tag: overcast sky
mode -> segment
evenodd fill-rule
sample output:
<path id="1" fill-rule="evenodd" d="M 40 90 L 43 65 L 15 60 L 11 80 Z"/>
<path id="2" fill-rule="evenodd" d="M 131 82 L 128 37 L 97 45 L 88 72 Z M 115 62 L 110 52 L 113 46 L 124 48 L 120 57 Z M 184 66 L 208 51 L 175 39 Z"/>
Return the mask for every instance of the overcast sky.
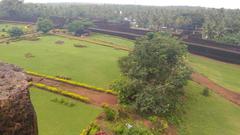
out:
<path id="1" fill-rule="evenodd" d="M 240 0 L 25 0 L 25 2 L 44 3 L 52 2 L 50 3 L 59 2 L 72 2 L 91 3 L 98 3 L 117 4 L 129 4 L 146 5 L 165 6 L 196 6 L 209 7 L 220 8 L 224 7 L 225 8 L 229 8 L 236 9 L 236 8 L 240 9 Z"/>

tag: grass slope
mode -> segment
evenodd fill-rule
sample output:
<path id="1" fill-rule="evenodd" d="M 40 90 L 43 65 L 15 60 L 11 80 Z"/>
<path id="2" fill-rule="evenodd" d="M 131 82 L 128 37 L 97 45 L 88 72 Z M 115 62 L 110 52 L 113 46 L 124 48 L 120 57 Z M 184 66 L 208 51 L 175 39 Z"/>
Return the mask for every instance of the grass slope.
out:
<path id="1" fill-rule="evenodd" d="M 39 135 L 79 135 L 81 131 L 85 128 L 101 113 L 101 109 L 93 106 L 89 105 L 58 95 L 45 91 L 34 88 L 31 88 L 30 92 L 31 94 L 31 99 L 33 103 L 35 110 L 37 114 L 39 133 Z M 59 99 L 63 99 L 66 101 L 70 101 L 75 103 L 75 106 L 71 107 L 58 103 L 57 103 L 50 101 L 56 98 Z"/>
<path id="2" fill-rule="evenodd" d="M 72 78 L 72 80 L 81 82 L 96 86 L 106 88 L 114 80 L 118 79 L 120 76 L 120 72 L 118 67 L 117 60 L 121 57 L 127 55 L 127 52 L 123 51 L 116 50 L 112 48 L 96 45 L 75 40 L 72 40 L 56 36 L 44 36 L 38 41 L 27 41 L 11 42 L 9 45 L 5 44 L 0 44 L 0 60 L 20 66 L 27 70 L 29 70 L 53 76 L 64 76 Z M 88 47 L 82 48 L 77 48 L 73 46 L 75 44 L 82 44 Z M 25 58 L 25 54 L 30 53 L 35 57 L 31 58 Z M 64 45 L 59 45 L 55 43 L 57 41 L 64 41 Z"/>
<path id="3" fill-rule="evenodd" d="M 179 130 L 180 131 L 180 135 L 239 135 L 240 131 L 240 122 L 239 124 L 240 118 L 240 107 L 226 100 L 218 95 L 214 94 L 216 93 L 211 93 L 211 97 L 205 97 L 201 95 L 201 94 L 203 87 L 202 87 L 197 84 L 193 82 L 190 82 L 186 89 L 187 89 L 187 96 L 188 98 L 186 108 L 186 113 L 183 117 L 183 123 L 181 123 L 181 126 Z"/>
<path id="4" fill-rule="evenodd" d="M 194 70 L 206 76 L 211 80 L 220 85 L 224 87 L 240 93 L 240 79 L 239 81 L 240 73 L 240 66 L 235 65 L 222 62 L 210 59 L 207 58 L 194 55 L 190 55 L 190 62 Z"/>

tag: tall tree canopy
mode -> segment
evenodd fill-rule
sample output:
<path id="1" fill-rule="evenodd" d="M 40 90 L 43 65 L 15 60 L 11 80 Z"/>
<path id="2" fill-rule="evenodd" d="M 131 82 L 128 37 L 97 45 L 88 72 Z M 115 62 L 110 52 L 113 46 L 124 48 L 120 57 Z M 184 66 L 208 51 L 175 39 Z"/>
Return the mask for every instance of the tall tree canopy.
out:
<path id="1" fill-rule="evenodd" d="M 225 40 L 229 37 L 236 34 L 240 32 L 240 10 L 226 9 L 203 8 L 199 7 L 177 7 L 179 6 L 171 7 L 143 6 L 131 5 L 109 5 L 87 4 L 78 4 L 74 3 L 64 4 L 61 3 L 57 4 L 33 4 L 27 3 L 21 4 L 24 2 L 21 0 L 2 0 L 0 8 L 0 16 L 7 17 L 14 20 L 27 21 L 32 21 L 39 17 L 44 17 L 55 16 L 68 18 L 72 19 L 73 18 L 77 19 L 82 18 L 99 19 L 106 19 L 114 21 L 121 21 L 126 20 L 131 21 L 134 27 L 148 28 L 154 30 L 159 30 L 163 27 L 174 28 L 184 27 L 189 28 L 203 27 L 203 36 L 209 39 L 230 42 L 234 40 Z"/>
<path id="2" fill-rule="evenodd" d="M 85 20 L 76 20 L 72 22 L 68 25 L 68 31 L 72 32 L 76 35 L 80 35 L 85 33 L 83 32 L 88 28 L 94 25 L 93 24 L 91 21 Z"/>
<path id="3" fill-rule="evenodd" d="M 23 11 L 23 6 L 24 0 L 2 0 L 0 6 L 2 12 L 5 13 L 6 16 L 16 17 L 21 14 L 22 9 Z"/>
<path id="4" fill-rule="evenodd" d="M 42 18 L 39 18 L 37 22 L 37 31 L 42 31 L 40 32 L 46 33 L 50 31 L 52 28 L 53 30 L 54 25 L 53 27 L 53 22 L 51 20 Z"/>
<path id="5" fill-rule="evenodd" d="M 138 110 L 143 113 L 149 114 L 164 115 L 170 114 L 174 112 L 177 108 L 177 106 L 180 102 L 181 97 L 184 93 L 183 86 L 186 84 L 190 74 L 190 71 L 186 64 L 186 46 L 179 41 L 165 34 L 155 33 L 149 33 L 148 35 L 142 38 L 137 40 L 134 50 L 126 57 L 124 57 L 119 61 L 120 67 L 124 77 L 119 81 L 113 84 L 113 88 L 119 92 L 119 99 L 121 103 L 134 106 Z"/>

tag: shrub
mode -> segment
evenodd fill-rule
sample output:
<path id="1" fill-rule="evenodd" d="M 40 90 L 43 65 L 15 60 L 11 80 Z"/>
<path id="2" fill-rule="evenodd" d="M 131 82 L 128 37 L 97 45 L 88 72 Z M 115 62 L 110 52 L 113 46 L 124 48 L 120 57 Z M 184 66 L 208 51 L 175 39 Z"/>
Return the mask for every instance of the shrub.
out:
<path id="1" fill-rule="evenodd" d="M 74 44 L 74 47 L 81 48 L 86 48 L 87 46 L 79 44 Z"/>
<path id="2" fill-rule="evenodd" d="M 72 107 L 76 105 L 76 104 L 72 102 L 61 98 L 60 100 L 57 98 L 53 98 L 55 99 L 50 100 L 55 103 L 59 103 L 69 107 Z"/>
<path id="3" fill-rule="evenodd" d="M 118 113 L 115 109 L 110 108 L 109 106 L 105 105 L 104 107 L 103 105 L 105 116 L 106 114 L 106 119 L 110 121 L 112 121 L 116 120 Z"/>
<path id="4" fill-rule="evenodd" d="M 39 18 L 37 22 L 37 31 L 42 31 L 40 32 L 46 33 L 53 29 L 54 25 L 52 21 L 48 19 L 40 18 Z"/>
<path id="5" fill-rule="evenodd" d="M 164 130 L 168 128 L 168 121 L 165 120 L 160 118 L 160 117 L 155 116 L 151 116 L 150 118 L 149 116 L 149 119 L 152 123 L 152 130 L 154 134 L 161 134 Z"/>
<path id="6" fill-rule="evenodd" d="M 8 31 L 9 35 L 12 37 L 19 37 L 23 35 L 24 34 L 23 30 L 17 27 L 14 27 Z"/>
<path id="7" fill-rule="evenodd" d="M 208 88 L 204 88 L 202 92 L 202 95 L 206 97 L 210 96 L 210 90 Z"/>
<path id="8" fill-rule="evenodd" d="M 40 40 L 40 38 L 35 36 L 30 36 L 32 37 L 26 37 L 23 39 L 30 41 L 36 41 Z"/>
<path id="9" fill-rule="evenodd" d="M 90 126 L 83 130 L 82 131 L 80 134 L 81 135 L 96 135 L 96 133 L 100 130 L 99 126 L 94 123 L 91 123 Z"/>
<path id="10" fill-rule="evenodd" d="M 64 41 L 59 40 L 55 42 L 55 44 L 62 45 L 64 44 Z"/>
<path id="11" fill-rule="evenodd" d="M 115 129 L 114 130 L 115 134 L 118 135 L 153 135 L 153 133 L 148 129 L 141 125 L 134 125 L 133 123 L 133 125 L 126 123 L 125 124 L 121 124 L 117 125 Z"/>

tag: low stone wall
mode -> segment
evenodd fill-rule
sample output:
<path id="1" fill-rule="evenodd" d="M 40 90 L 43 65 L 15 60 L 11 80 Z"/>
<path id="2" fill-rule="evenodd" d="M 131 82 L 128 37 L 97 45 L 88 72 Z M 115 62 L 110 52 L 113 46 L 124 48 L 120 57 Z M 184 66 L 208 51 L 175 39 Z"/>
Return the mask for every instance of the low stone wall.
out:
<path id="1" fill-rule="evenodd" d="M 218 48 L 209 47 L 195 44 L 191 43 L 185 43 L 189 46 L 188 47 L 189 52 L 195 54 L 204 56 L 218 60 L 226 62 L 228 62 L 236 64 L 240 64 L 240 51 L 239 53 L 234 51 L 226 50 Z"/>
<path id="2" fill-rule="evenodd" d="M 4 63 L 0 63 L 0 135 L 38 135 L 37 122 L 36 114 L 33 107 L 32 102 L 31 104 L 28 88 L 29 85 L 27 76 L 23 73 L 21 69 L 13 65 L 5 64 Z"/>
<path id="3" fill-rule="evenodd" d="M 135 40 L 137 38 L 143 36 L 141 35 L 130 33 L 115 31 L 107 30 L 103 29 L 91 28 L 88 29 L 92 31 L 92 32 L 96 32 L 106 34 L 117 36 L 129 39 Z"/>

